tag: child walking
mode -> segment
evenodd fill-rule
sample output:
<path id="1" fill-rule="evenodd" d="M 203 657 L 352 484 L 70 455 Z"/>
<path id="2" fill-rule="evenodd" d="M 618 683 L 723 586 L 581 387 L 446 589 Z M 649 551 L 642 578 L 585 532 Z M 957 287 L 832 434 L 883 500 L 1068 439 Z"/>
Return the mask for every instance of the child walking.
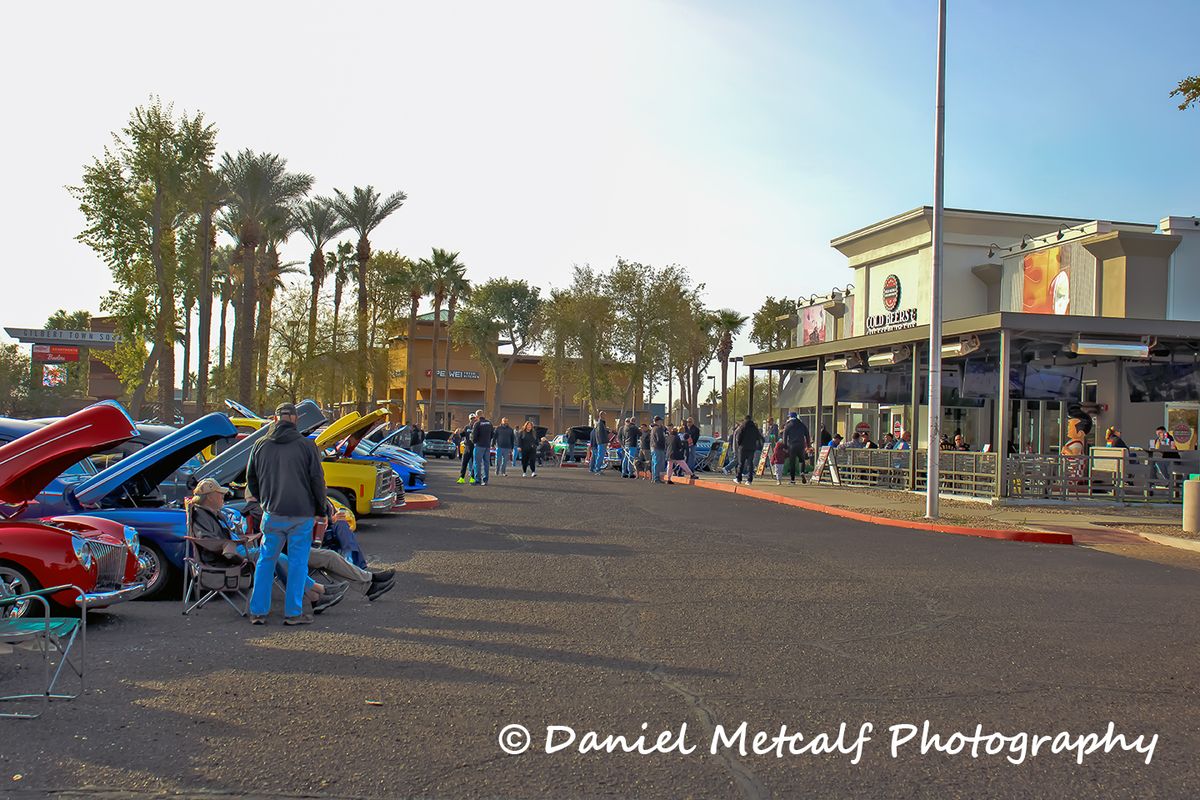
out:
<path id="1" fill-rule="evenodd" d="M 788 458 L 788 449 L 785 441 L 782 438 L 775 442 L 770 457 L 770 462 L 772 466 L 776 480 L 777 485 L 781 485 L 783 472 L 785 464 Z"/>

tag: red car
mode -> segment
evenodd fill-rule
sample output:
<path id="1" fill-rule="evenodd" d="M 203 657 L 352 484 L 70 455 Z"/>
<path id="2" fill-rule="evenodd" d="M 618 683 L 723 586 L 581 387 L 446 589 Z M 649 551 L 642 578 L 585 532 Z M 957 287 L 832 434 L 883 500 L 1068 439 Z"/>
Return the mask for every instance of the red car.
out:
<path id="1" fill-rule="evenodd" d="M 140 571 L 138 534 L 131 528 L 109 520 L 77 515 L 32 520 L 0 519 L 0 577 L 16 594 L 49 586 L 74 585 L 84 591 L 82 599 L 71 589 L 52 595 L 50 599 L 61 608 L 85 603 L 88 609 L 101 608 L 138 596 L 144 591 L 144 584 L 137 580 Z M 17 513 L 66 468 L 93 453 L 110 447 L 138 434 L 136 425 L 120 405 L 103 401 L 59 420 L 0 448 L 0 502 L 18 506 Z M 27 607 L 17 608 L 17 615 L 26 613 Z"/>

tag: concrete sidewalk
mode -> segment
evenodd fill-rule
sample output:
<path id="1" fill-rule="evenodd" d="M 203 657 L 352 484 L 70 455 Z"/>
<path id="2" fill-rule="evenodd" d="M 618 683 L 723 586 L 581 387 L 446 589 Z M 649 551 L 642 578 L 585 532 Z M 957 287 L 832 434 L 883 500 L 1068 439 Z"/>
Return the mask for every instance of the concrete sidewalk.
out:
<path id="1" fill-rule="evenodd" d="M 1200 553 L 1200 540 L 1138 530 L 1149 527 L 1180 528 L 1181 513 L 1178 507 L 1096 505 L 1076 504 L 993 506 L 983 502 L 943 497 L 940 506 L 940 524 L 992 530 L 1039 531 L 1071 534 L 1077 544 L 1094 545 L 1151 541 L 1160 544 Z M 750 486 L 756 491 L 783 498 L 789 498 L 841 510 L 901 521 L 920 521 L 924 519 L 925 495 L 907 492 L 823 485 L 788 484 L 777 485 L 773 477 L 757 476 Z M 699 483 L 729 490 L 737 485 L 732 478 L 716 473 L 700 473 Z"/>

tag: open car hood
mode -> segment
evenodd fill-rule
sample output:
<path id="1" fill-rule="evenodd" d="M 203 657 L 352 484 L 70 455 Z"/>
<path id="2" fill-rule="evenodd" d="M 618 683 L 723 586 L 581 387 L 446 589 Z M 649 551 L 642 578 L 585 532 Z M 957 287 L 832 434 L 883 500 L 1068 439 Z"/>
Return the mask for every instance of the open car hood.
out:
<path id="1" fill-rule="evenodd" d="M 0 502 L 16 504 L 31 501 L 55 478 L 75 463 L 95 452 L 109 448 L 138 434 L 136 425 L 125 409 L 113 401 L 102 401 L 73 414 L 32 430 L 16 440 L 0 448 Z"/>
<path id="2" fill-rule="evenodd" d="M 189 459 L 216 441 L 237 435 L 237 430 L 224 414 L 213 412 L 161 438 L 76 486 L 74 492 L 76 499 L 84 505 L 97 505 L 106 497 L 135 481 L 139 483 L 139 494 L 145 493 L 157 486 Z"/>
<path id="3" fill-rule="evenodd" d="M 352 412 L 334 421 L 324 430 L 317 435 L 315 442 L 318 448 L 322 450 L 376 424 L 388 414 L 387 409 L 378 409 L 362 416 L 356 412 Z"/>
<path id="4" fill-rule="evenodd" d="M 227 398 L 224 402 L 226 407 L 236 412 L 243 418 L 252 419 L 265 419 L 246 406 L 238 402 Z"/>
<path id="5" fill-rule="evenodd" d="M 197 482 L 206 478 L 213 478 L 223 485 L 241 480 L 249 461 L 250 452 L 258 441 L 271 429 L 271 425 L 264 425 L 235 444 L 204 465 L 191 476 Z M 302 434 L 306 434 L 325 422 L 325 418 L 319 406 L 313 400 L 305 400 L 297 404 L 297 428 Z"/>

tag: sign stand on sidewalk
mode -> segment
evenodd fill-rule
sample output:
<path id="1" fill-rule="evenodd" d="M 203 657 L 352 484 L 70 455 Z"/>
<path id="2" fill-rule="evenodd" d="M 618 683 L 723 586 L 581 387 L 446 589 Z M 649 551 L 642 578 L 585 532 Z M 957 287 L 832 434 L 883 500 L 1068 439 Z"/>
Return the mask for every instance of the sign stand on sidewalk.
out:
<path id="1" fill-rule="evenodd" d="M 830 480 L 833 485 L 840 485 L 840 477 L 836 461 L 836 457 L 833 453 L 834 448 L 831 446 L 825 446 L 820 448 L 815 467 L 811 478 L 810 483 L 815 484 L 820 482 L 823 473 L 826 467 L 828 467 Z"/>

